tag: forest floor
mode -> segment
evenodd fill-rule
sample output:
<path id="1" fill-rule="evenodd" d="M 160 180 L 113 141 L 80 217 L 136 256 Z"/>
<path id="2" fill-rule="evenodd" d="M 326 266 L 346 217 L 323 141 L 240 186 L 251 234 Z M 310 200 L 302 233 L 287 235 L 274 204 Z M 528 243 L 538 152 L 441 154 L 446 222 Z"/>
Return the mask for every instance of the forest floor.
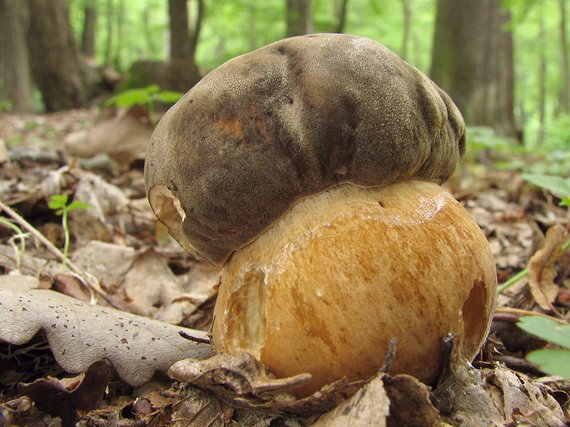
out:
<path id="1" fill-rule="evenodd" d="M 211 387 L 197 388 L 180 384 L 158 374 L 143 384 L 130 385 L 118 378 L 108 364 L 87 363 L 68 375 L 60 365 L 76 344 L 67 336 L 59 336 L 57 351 L 52 337 L 47 343 L 49 324 L 54 328 L 60 317 L 50 300 L 36 293 L 48 289 L 87 302 L 96 300 L 102 305 L 160 321 L 205 331 L 209 328 L 220 270 L 190 259 L 156 222 L 146 200 L 141 162 L 121 166 L 105 155 L 81 162 L 63 152 L 63 142 L 71 133 L 89 130 L 95 122 L 96 110 L 79 110 L 49 115 L 0 115 L 0 220 L 0 323 L 0 425 L 184 425 L 188 426 L 255 425 L 450 425 L 565 425 L 569 420 L 570 381 L 547 374 L 524 358 L 530 351 L 553 346 L 522 331 L 515 325 L 520 317 L 531 314 L 567 322 L 570 309 L 570 250 L 538 261 L 538 276 L 551 278 L 535 284 L 526 276 L 498 296 L 498 306 L 489 337 L 474 364 L 474 370 L 451 374 L 431 389 L 409 377 L 381 374 L 339 407 L 319 419 L 316 413 L 330 403 L 316 402 L 289 411 L 281 404 L 251 399 L 243 405 L 250 409 L 238 409 Z M 494 169 L 491 152 L 481 152 L 477 158 L 487 165 L 476 164 L 473 157 L 463 162 L 445 187 L 468 209 L 487 237 L 495 257 L 499 284 L 528 267 L 538 250 L 558 245 L 570 228 L 569 208 L 560 207 L 558 197 L 526 182 L 518 171 Z M 53 203 L 53 196 L 85 201 L 90 207 L 70 209 L 66 226 Z M 106 321 L 73 307 L 66 311 L 77 322 L 85 322 L 102 329 Z M 17 314 L 1 312 L 13 296 Z M 104 356 L 117 367 L 125 354 Z M 341 400 L 351 393 L 333 392 L 326 398 Z M 67 230 L 72 240 L 68 255 L 63 253 Z M 78 333 L 86 340 L 91 333 L 85 325 Z M 99 346 L 112 336 L 96 335 Z M 556 227 L 557 237 L 547 236 L 547 231 Z M 363 389 L 376 400 L 367 403 Z M 51 351 L 62 356 L 57 364 Z M 11 339 L 12 328 L 20 331 Z M 171 350 L 159 347 L 160 354 Z M 123 363 L 134 364 L 132 357 Z M 386 424 L 387 407 L 391 413 Z"/>

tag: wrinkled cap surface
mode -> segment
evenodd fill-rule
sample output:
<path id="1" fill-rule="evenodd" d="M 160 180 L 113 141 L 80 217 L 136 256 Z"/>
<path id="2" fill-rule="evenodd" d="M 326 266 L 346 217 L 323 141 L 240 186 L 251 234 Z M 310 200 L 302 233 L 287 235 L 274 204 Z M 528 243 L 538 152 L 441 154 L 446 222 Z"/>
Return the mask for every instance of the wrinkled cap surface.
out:
<path id="1" fill-rule="evenodd" d="M 465 148 L 465 131 L 463 119 L 450 98 L 423 74 L 377 42 L 361 37 L 336 34 L 316 34 L 285 39 L 229 61 L 208 74 L 163 117 L 153 134 L 145 165 L 145 181 L 150 203 L 158 218 L 189 253 L 216 264 L 222 264 L 233 252 L 249 243 L 275 222 L 298 200 L 345 182 L 365 187 L 380 186 L 411 179 L 416 179 L 442 183 L 450 176 Z"/>

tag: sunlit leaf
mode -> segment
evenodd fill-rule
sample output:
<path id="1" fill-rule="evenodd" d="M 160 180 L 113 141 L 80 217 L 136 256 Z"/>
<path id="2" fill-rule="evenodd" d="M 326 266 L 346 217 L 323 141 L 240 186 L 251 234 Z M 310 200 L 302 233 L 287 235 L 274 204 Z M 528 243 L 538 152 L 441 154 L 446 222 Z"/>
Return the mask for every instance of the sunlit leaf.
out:
<path id="1" fill-rule="evenodd" d="M 155 95 L 154 99 L 157 101 L 165 103 L 174 103 L 178 101 L 183 95 L 183 93 L 172 91 L 161 91 Z"/>
<path id="2" fill-rule="evenodd" d="M 67 205 L 68 197 L 68 195 L 56 194 L 51 196 L 49 201 L 48 202 L 48 207 L 53 210 L 57 210 L 63 208 Z"/>
<path id="3" fill-rule="evenodd" d="M 517 324 L 523 330 L 545 340 L 561 346 L 570 349 L 570 324 L 561 324 L 551 319 L 538 316 L 527 316 L 520 319 Z M 570 364 L 570 357 L 568 361 Z"/>
<path id="4" fill-rule="evenodd" d="M 74 200 L 71 204 L 67 206 L 67 210 L 70 211 L 72 211 L 78 209 L 87 209 L 91 206 L 87 203 L 79 200 Z"/>
<path id="5" fill-rule="evenodd" d="M 570 378 L 570 350 L 564 349 L 540 349 L 527 354 L 527 360 L 539 366 L 541 370 L 552 375 L 558 375 L 566 378 Z"/>

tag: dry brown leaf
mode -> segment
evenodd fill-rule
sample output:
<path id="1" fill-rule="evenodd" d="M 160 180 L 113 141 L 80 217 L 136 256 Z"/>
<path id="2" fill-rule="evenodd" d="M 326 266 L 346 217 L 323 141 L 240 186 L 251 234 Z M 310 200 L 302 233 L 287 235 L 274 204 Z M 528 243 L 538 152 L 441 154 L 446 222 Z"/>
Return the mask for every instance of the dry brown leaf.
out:
<path id="1" fill-rule="evenodd" d="M 10 285 L 4 284 L 0 289 L 0 340 L 15 344 L 24 344 L 42 329 L 45 334 L 55 357 L 62 368 L 69 372 L 76 373 L 83 372 L 94 362 L 105 359 L 109 359 L 122 379 L 133 385 L 139 385 L 148 381 L 156 371 L 166 372 L 173 363 L 186 357 L 201 359 L 209 357 L 211 353 L 211 346 L 182 338 L 179 332 L 184 332 L 190 336 L 205 337 L 205 332 L 191 330 L 112 309 L 88 304 L 49 290 L 33 289 L 25 289 L 26 284 L 20 281 L 18 276 L 9 276 Z"/>
<path id="2" fill-rule="evenodd" d="M 556 263 L 562 254 L 562 244 L 564 243 L 567 233 L 565 227 L 557 223 L 547 231 L 544 246 L 531 257 L 528 264 L 529 280 L 530 289 L 534 299 L 539 306 L 545 310 L 554 310 L 552 305 L 558 293 L 558 287 L 554 282 L 556 275 Z"/>
<path id="3" fill-rule="evenodd" d="M 347 426 L 356 427 L 367 427 L 373 425 L 379 427 L 383 427 L 387 425 L 386 421 L 388 416 L 391 411 L 391 403 L 384 386 L 382 376 L 377 376 L 358 391 L 349 399 L 345 401 L 335 408 L 322 416 L 312 425 L 316 427 L 343 427 Z"/>
<path id="4" fill-rule="evenodd" d="M 195 307 L 189 300 L 174 301 L 183 295 L 183 291 L 177 280 L 164 259 L 151 248 L 138 253 L 133 261 L 130 269 L 124 278 L 123 287 L 130 311 L 140 315 L 149 316 L 170 323 L 179 323 Z"/>
<path id="5" fill-rule="evenodd" d="M 390 404 L 390 411 L 389 426 L 427 426 L 440 427 L 442 422 L 440 415 L 430 401 L 429 390 L 427 386 L 412 376 L 403 374 L 390 377 L 386 375 L 383 379 L 385 388 Z"/>
<path id="6" fill-rule="evenodd" d="M 345 379 L 327 385 L 312 395 L 298 400 L 288 391 L 304 384 L 310 378 L 310 374 L 300 374 L 293 377 L 276 379 L 272 376 L 263 364 L 247 353 L 242 353 L 236 355 L 220 354 L 206 360 L 200 361 L 189 359 L 178 362 L 172 366 L 168 373 L 174 379 L 192 384 L 210 391 L 223 400 L 242 408 L 252 409 L 261 411 L 284 412 L 301 416 L 310 416 L 324 413 L 332 409 L 358 391 L 364 382 L 356 382 L 350 383 Z"/>
<path id="7" fill-rule="evenodd" d="M 461 365 L 433 392 L 433 402 L 446 422 L 452 425 L 459 425 L 466 427 L 517 425 L 526 425 L 552 427 L 565 426 L 564 413 L 562 408 L 552 395 L 553 391 L 547 387 L 532 381 L 527 377 L 521 374 L 516 374 L 509 369 L 499 366 L 493 369 L 487 369 L 477 370 Z"/>
<path id="8" fill-rule="evenodd" d="M 64 147 L 67 153 L 73 156 L 84 157 L 92 157 L 98 154 L 107 154 L 121 165 L 125 166 L 137 159 L 143 159 L 153 130 L 148 113 L 145 109 L 139 106 L 135 106 L 128 109 L 107 109 L 102 111 L 95 124 L 91 128 L 71 133 L 65 138 Z"/>
<path id="9" fill-rule="evenodd" d="M 115 290 L 123 280 L 125 276 L 131 267 L 136 256 L 135 250 L 131 247 L 93 240 L 83 246 L 78 248 L 71 256 L 72 261 L 86 272 L 97 278 L 100 284 L 107 290 Z"/>
<path id="10" fill-rule="evenodd" d="M 68 378 L 61 380 L 54 378 L 41 378 L 29 384 L 21 384 L 18 388 L 21 393 L 33 399 L 37 407 L 47 414 L 61 417 L 63 426 L 75 426 L 76 414 L 76 409 L 90 410 L 96 408 L 103 397 L 106 388 L 113 375 L 111 367 L 104 361 L 100 361 L 93 364 L 83 373 L 74 378 Z"/>

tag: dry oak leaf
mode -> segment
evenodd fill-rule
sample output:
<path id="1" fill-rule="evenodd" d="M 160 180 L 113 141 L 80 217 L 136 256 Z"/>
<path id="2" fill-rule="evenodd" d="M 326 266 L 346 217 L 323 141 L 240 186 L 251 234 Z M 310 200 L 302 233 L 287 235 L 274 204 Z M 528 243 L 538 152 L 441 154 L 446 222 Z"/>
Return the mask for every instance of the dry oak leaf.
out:
<path id="1" fill-rule="evenodd" d="M 7 276 L 3 277 L 4 286 L 0 286 L 0 340 L 14 344 L 24 344 L 42 329 L 45 334 L 55 358 L 63 369 L 72 373 L 85 372 L 92 363 L 106 359 L 111 361 L 119 376 L 128 383 L 134 386 L 140 385 L 150 380 L 156 371 L 166 372 L 173 363 L 187 357 L 202 359 L 211 357 L 211 347 L 207 344 L 184 339 L 179 335 L 182 331 L 191 336 L 205 338 L 206 332 L 192 330 L 123 312 L 110 308 L 88 304 L 49 290 L 33 289 L 25 289 L 25 284 L 20 282 L 21 276 L 9 277 L 10 285 L 5 284 Z"/>
<path id="2" fill-rule="evenodd" d="M 556 263 L 563 253 L 562 248 L 567 233 L 565 227 L 560 224 L 556 224 L 548 229 L 543 247 L 534 254 L 530 259 L 528 264 L 529 280 L 529 284 L 532 295 L 537 304 L 544 310 L 553 310 L 552 304 L 556 297 L 559 291 L 558 287 L 554 282 L 556 275 Z"/>

